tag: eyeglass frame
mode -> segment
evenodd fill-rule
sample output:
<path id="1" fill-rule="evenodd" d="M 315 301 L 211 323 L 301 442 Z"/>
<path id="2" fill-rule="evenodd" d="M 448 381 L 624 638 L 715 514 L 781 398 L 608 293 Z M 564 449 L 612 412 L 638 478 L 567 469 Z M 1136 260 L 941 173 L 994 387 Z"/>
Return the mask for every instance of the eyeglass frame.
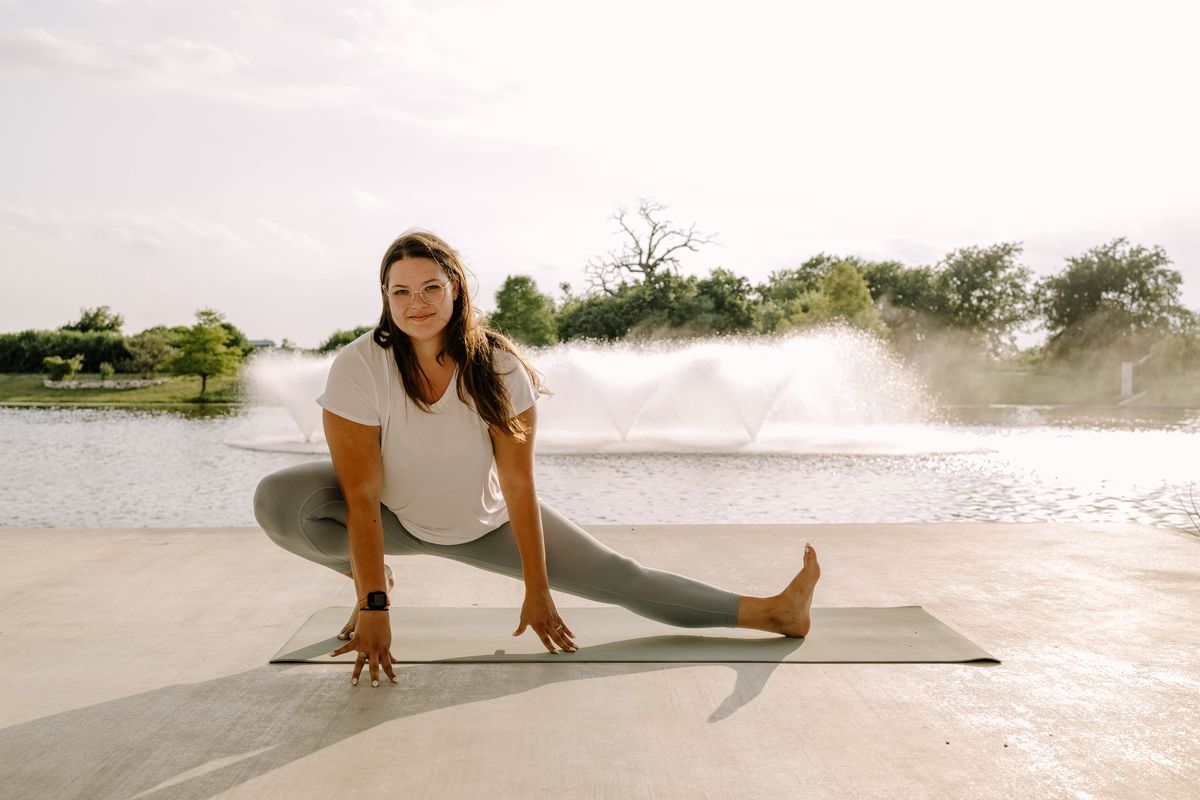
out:
<path id="1" fill-rule="evenodd" d="M 448 284 L 453 283 L 452 279 L 447 278 L 446 280 L 427 283 L 418 291 L 412 291 L 406 288 L 400 288 L 399 291 L 408 291 L 412 296 L 407 303 L 399 299 L 395 301 L 402 304 L 401 308 L 411 308 L 415 303 L 416 298 L 420 296 L 423 303 L 431 306 L 436 305 L 444 299 L 445 294 L 449 287 Z M 424 293 L 425 289 L 435 285 L 441 288 L 441 294 L 436 300 L 430 301 L 424 298 Z M 393 299 L 394 295 L 385 285 L 381 285 L 385 296 L 389 302 Z"/>

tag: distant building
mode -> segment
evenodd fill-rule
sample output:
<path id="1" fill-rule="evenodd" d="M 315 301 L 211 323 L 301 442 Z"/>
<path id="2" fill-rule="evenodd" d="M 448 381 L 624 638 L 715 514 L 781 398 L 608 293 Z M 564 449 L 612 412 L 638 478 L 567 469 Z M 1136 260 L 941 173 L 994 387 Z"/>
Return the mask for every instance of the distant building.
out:
<path id="1" fill-rule="evenodd" d="M 267 340 L 248 340 L 249 345 L 256 349 L 263 348 L 274 348 L 278 345 L 272 340 Z"/>

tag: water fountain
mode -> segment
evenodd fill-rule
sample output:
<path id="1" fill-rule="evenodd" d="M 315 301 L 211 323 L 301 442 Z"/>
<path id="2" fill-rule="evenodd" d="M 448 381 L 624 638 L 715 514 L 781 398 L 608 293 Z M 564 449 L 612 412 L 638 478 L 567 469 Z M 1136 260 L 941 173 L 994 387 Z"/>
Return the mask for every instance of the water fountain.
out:
<path id="1" fill-rule="evenodd" d="M 974 445 L 929 425 L 937 413 L 917 377 L 873 337 L 850 328 L 834 327 L 777 337 L 722 338 L 668 343 L 570 343 L 522 350 L 554 394 L 539 401 L 538 452 L 571 453 L 622 452 L 707 452 L 894 453 L 957 451 Z M 319 433 L 320 409 L 314 401 L 322 391 L 331 358 L 262 352 L 247 369 L 250 390 L 260 403 L 285 407 L 301 436 L 263 437 L 239 446 L 307 452 L 326 452 Z"/>
<path id="2" fill-rule="evenodd" d="M 246 386 L 252 401 L 258 405 L 284 407 L 300 433 L 259 436 L 247 441 L 232 442 L 233 445 L 249 449 L 319 454 L 329 452 L 320 429 L 322 410 L 314 400 L 323 392 L 333 355 L 316 356 L 298 352 L 261 351 L 253 355 L 246 369 Z"/>
<path id="3" fill-rule="evenodd" d="M 862 452 L 929 452 L 934 407 L 917 378 L 875 338 L 850 328 L 836 327 L 778 337 L 733 337 L 676 343 L 566 344 L 528 352 L 553 394 L 539 403 L 539 452 Z"/>

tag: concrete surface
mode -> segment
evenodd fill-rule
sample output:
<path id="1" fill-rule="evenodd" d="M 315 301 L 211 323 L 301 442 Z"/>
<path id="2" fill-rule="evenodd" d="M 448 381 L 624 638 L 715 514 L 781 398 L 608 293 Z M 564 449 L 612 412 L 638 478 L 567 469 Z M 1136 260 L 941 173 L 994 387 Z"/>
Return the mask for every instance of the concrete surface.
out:
<path id="1" fill-rule="evenodd" d="M 815 603 L 825 606 L 917 604 L 1004 661 L 1000 664 L 401 664 L 399 685 L 349 685 L 349 666 L 268 664 L 267 659 L 314 609 L 353 601 L 351 581 L 276 548 L 258 529 L 0 530 L 0 797 L 25 798 L 631 797 L 677 798 L 1195 798 L 1200 781 L 1200 540 L 1184 532 L 1123 525 L 891 525 L 589 526 L 595 536 L 646 564 L 690 575 L 746 594 L 779 591 L 800 566 L 803 541 L 813 541 L 824 568 Z M 520 582 L 429 556 L 391 557 L 401 605 L 520 606 Z M 570 607 L 596 604 L 559 593 L 556 603 L 570 625 Z M 588 631 L 576 628 L 578 643 L 586 648 Z"/>

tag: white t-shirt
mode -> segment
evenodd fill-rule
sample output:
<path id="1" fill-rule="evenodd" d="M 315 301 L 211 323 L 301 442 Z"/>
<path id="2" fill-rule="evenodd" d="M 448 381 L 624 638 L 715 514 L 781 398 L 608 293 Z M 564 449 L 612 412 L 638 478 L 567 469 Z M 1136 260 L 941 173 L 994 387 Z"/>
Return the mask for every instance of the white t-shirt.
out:
<path id="1" fill-rule="evenodd" d="M 381 427 L 383 478 L 381 502 L 394 512 L 407 530 L 423 541 L 448 545 L 473 541 L 508 521 L 508 510 L 500 490 L 492 444 L 485 421 L 475 410 L 469 394 L 465 404 L 457 395 L 457 368 L 443 396 L 426 412 L 417 407 L 405 391 L 392 351 L 376 345 L 369 331 L 344 347 L 333 360 L 324 393 L 316 400 L 321 407 L 356 423 Z M 496 367 L 509 392 L 516 415 L 533 406 L 536 399 L 529 375 L 509 352 L 496 348 Z"/>

